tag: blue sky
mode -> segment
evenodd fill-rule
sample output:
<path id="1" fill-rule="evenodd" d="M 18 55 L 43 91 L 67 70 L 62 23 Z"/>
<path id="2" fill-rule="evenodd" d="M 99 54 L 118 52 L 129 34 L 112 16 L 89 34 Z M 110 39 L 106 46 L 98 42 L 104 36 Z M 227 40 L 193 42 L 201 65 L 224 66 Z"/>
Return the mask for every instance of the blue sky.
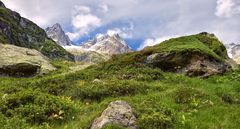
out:
<path id="1" fill-rule="evenodd" d="M 167 39 L 174 37 L 207 31 L 216 35 L 226 44 L 233 42 L 240 43 L 240 0 L 160 0 L 60 0 L 2 0 L 6 6 L 18 12 L 23 16 L 33 21 L 43 28 L 50 26 L 56 23 L 60 23 L 69 37 L 77 44 L 79 44 L 87 40 L 103 34 L 119 33 L 135 51 L 150 45 L 153 45 Z"/>

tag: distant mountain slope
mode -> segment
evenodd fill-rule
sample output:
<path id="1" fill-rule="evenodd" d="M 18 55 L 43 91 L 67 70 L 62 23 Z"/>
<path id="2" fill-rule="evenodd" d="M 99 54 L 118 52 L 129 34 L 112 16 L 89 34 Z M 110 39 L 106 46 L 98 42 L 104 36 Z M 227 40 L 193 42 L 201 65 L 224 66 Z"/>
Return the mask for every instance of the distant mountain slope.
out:
<path id="1" fill-rule="evenodd" d="M 79 46 L 64 46 L 64 47 L 66 50 L 74 55 L 75 61 L 77 61 L 89 63 L 97 63 L 108 60 L 109 59 L 114 55 L 126 53 L 132 51 L 131 49 L 123 39 L 117 34 L 113 35 L 107 35 L 99 37 L 97 37 L 94 39 L 88 41 Z"/>
<path id="2" fill-rule="evenodd" d="M 110 60 L 110 55 L 102 54 L 95 51 L 91 51 L 80 48 L 82 47 L 74 46 L 65 46 L 64 48 L 68 51 L 74 55 L 74 60 L 79 62 L 83 62 L 88 64 L 92 64 L 97 63 L 108 60 L 109 58 Z"/>
<path id="3" fill-rule="evenodd" d="M 63 46 L 68 46 L 72 44 L 72 43 L 69 38 L 65 33 L 62 28 L 60 24 L 57 23 L 55 24 L 51 27 L 46 28 L 46 30 L 45 30 L 47 34 L 48 37 L 51 38 L 60 45 Z"/>
<path id="4" fill-rule="evenodd" d="M 6 8 L 2 2 L 0 2 L 0 43 L 8 44 L 12 44 L 17 46 L 36 49 L 42 53 L 46 56 L 50 58 L 71 58 L 71 54 L 70 54 L 66 51 L 64 49 L 49 38 L 47 36 L 44 30 L 31 21 L 25 18 L 21 17 L 18 13 L 7 8 Z"/>

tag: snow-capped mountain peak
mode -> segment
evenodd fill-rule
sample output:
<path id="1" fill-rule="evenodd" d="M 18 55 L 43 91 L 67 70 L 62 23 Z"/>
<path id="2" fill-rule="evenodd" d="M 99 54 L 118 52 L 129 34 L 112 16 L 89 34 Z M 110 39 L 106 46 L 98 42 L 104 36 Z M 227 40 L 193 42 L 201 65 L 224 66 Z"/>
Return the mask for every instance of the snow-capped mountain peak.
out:
<path id="1" fill-rule="evenodd" d="M 131 49 L 123 39 L 117 34 L 110 35 L 106 34 L 108 35 L 98 35 L 95 39 L 87 41 L 87 42 L 82 44 L 81 47 L 86 50 L 88 50 L 95 51 L 100 53 L 112 55 L 116 54 L 120 54 L 132 51 Z"/>

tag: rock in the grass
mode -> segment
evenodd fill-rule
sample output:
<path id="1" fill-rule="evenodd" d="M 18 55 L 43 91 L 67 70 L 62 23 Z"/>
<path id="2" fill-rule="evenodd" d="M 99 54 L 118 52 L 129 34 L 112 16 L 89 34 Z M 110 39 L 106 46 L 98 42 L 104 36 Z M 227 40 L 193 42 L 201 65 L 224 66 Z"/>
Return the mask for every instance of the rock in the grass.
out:
<path id="1" fill-rule="evenodd" d="M 127 128 L 133 129 L 137 129 L 136 121 L 136 117 L 134 115 L 131 107 L 127 102 L 123 101 L 113 101 L 115 102 L 111 102 L 108 107 L 104 110 L 101 116 L 95 119 L 91 127 L 91 129 L 100 129 L 109 124 L 117 124 Z"/>
<path id="2" fill-rule="evenodd" d="M 33 49 L 24 48 L 22 47 L 18 47 L 13 45 L 1 44 L 0 42 L 0 54 L 1 52 L 0 59 L 0 76 L 4 76 L 21 77 L 30 77 L 39 74 L 43 74 L 56 69 L 56 68 L 52 66 L 49 62 L 47 57 L 44 56 L 39 52 Z"/>
<path id="3" fill-rule="evenodd" d="M 95 79 L 94 78 L 93 83 L 98 84 L 103 82 L 99 79 Z"/>

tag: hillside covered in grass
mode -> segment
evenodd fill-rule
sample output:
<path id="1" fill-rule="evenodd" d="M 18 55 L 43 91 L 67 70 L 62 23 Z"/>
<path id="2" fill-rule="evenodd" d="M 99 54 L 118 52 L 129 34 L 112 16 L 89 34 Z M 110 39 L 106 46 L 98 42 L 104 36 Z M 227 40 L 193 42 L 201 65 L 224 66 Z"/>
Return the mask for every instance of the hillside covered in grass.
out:
<path id="1" fill-rule="evenodd" d="M 240 122 L 240 110 L 239 106 L 240 102 L 240 72 L 237 68 L 233 70 L 228 62 L 228 57 L 225 48 L 219 40 L 213 35 L 204 33 L 200 34 L 176 38 L 165 41 L 158 45 L 150 47 L 138 52 L 133 52 L 121 55 L 115 56 L 110 60 L 73 73 L 69 73 L 69 67 L 76 64 L 71 62 L 60 60 L 51 61 L 58 70 L 51 73 L 30 78 L 18 78 L 0 77 L 0 128 L 29 128 L 44 129 L 48 128 L 59 129 L 85 129 L 90 128 L 95 118 L 100 116 L 103 110 L 107 107 L 110 102 L 117 100 L 123 100 L 129 103 L 137 120 L 137 126 L 141 129 L 191 129 L 195 128 L 200 129 L 235 129 L 239 128 Z M 107 129 L 125 129 L 120 125 L 110 124 L 103 127 Z M 202 67 L 198 67 L 198 65 L 187 61 L 191 60 L 190 55 L 195 55 L 196 53 L 198 57 L 195 61 L 200 63 Z M 199 71 L 203 74 L 195 74 L 195 76 L 188 77 L 186 70 Z M 220 73 L 213 70 L 211 63 L 220 68 L 227 68 Z M 154 58 L 154 54 L 165 59 Z M 201 77 L 207 73 L 212 73 L 207 76 Z M 160 65 L 164 63 L 168 65 Z"/>

